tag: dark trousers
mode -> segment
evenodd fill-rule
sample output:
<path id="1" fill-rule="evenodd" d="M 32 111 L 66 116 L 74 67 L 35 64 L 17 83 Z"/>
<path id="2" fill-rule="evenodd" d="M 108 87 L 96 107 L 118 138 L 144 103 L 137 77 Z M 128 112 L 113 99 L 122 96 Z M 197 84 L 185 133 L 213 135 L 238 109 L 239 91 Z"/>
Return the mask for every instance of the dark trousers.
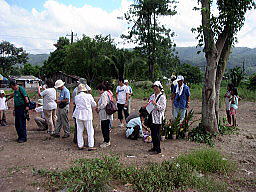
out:
<path id="1" fill-rule="evenodd" d="M 125 118 L 125 119 L 129 116 L 128 109 L 127 107 L 125 110 L 124 105 L 125 104 L 121 104 L 117 103 L 118 113 L 118 118 L 119 120 L 123 120 L 123 113 L 121 112 L 124 112 Z"/>
<path id="2" fill-rule="evenodd" d="M 161 152 L 160 143 L 160 138 L 161 140 L 160 134 L 161 124 L 153 124 L 150 126 L 152 139 L 153 145 L 153 149 L 158 152 Z"/>
<path id="3" fill-rule="evenodd" d="M 26 123 L 25 112 L 24 108 L 15 108 L 15 126 L 18 136 L 18 140 L 25 140 L 23 141 L 27 140 L 27 136 Z"/>
<path id="4" fill-rule="evenodd" d="M 102 120 L 101 123 L 101 127 L 104 140 L 104 142 L 109 142 L 110 140 L 109 134 L 110 120 Z"/>

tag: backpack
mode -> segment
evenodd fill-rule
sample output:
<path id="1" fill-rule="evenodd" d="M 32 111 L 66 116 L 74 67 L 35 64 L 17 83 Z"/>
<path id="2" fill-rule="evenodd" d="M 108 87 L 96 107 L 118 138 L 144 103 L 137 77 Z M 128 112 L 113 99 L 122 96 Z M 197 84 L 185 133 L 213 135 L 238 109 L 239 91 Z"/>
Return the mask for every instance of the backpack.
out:
<path id="1" fill-rule="evenodd" d="M 29 110 L 31 110 L 36 108 L 36 102 L 32 101 L 31 102 L 28 96 L 29 104 L 28 103 Z M 19 86 L 19 91 L 25 102 L 25 97 L 21 90 L 20 91 L 20 87 Z"/>
<path id="2" fill-rule="evenodd" d="M 108 94 L 109 102 L 108 104 L 107 104 L 105 109 L 107 114 L 110 115 L 114 114 L 117 110 L 118 110 L 116 105 L 110 98 Z"/>

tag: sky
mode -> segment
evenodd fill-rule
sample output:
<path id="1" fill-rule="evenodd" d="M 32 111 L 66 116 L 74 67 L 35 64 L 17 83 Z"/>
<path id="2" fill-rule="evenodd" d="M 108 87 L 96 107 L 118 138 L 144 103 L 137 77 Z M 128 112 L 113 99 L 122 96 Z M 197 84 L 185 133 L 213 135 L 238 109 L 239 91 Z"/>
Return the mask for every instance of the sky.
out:
<path id="1" fill-rule="evenodd" d="M 9 41 L 18 47 L 22 47 L 28 52 L 33 54 L 44 53 L 48 53 L 54 51 L 54 44 L 60 36 L 65 36 L 71 33 L 71 29 L 76 35 L 75 40 L 81 38 L 83 34 L 92 37 L 98 34 L 106 35 L 110 34 L 119 47 L 132 47 L 132 44 L 124 44 L 120 37 L 123 34 L 127 32 L 127 24 L 124 20 L 120 19 L 127 10 L 133 0 L 0 0 L 0 41 Z M 162 23 L 171 29 L 175 34 L 174 41 L 178 47 L 197 46 L 196 34 L 191 33 L 191 28 L 199 26 L 201 22 L 201 18 L 200 13 L 192 10 L 193 7 L 197 6 L 197 0 L 179 0 L 177 7 L 178 14 L 172 17 L 166 17 L 161 19 Z M 245 47 L 256 48 L 256 10 L 246 13 L 246 21 L 244 26 L 238 35 L 238 42 L 235 47 Z"/>

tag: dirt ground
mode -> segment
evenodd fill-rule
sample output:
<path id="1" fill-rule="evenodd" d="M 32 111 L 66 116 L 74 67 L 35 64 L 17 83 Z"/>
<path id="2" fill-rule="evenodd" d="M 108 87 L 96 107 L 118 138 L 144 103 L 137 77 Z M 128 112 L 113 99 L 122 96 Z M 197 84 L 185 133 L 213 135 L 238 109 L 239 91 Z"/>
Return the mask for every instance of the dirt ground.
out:
<path id="1" fill-rule="evenodd" d="M 89 152 L 85 150 L 81 151 L 77 150 L 76 145 L 72 143 L 73 136 L 65 139 L 59 138 L 52 138 L 47 133 L 36 131 L 36 125 L 33 119 L 37 114 L 30 112 L 31 120 L 27 123 L 28 135 L 28 142 L 20 144 L 16 142 L 17 136 L 14 126 L 14 119 L 12 115 L 12 108 L 10 108 L 7 113 L 8 126 L 4 127 L 0 127 L 0 192 L 19 191 L 45 191 L 38 185 L 43 179 L 33 174 L 32 168 L 39 169 L 62 169 L 70 166 L 75 159 L 82 158 L 90 158 L 99 157 L 103 155 L 119 155 L 122 163 L 129 164 L 134 164 L 141 165 L 150 162 L 158 162 L 174 158 L 180 154 L 186 153 L 194 149 L 206 147 L 206 145 L 183 140 L 167 140 L 161 143 L 162 154 L 153 156 L 148 154 L 147 150 L 150 149 L 152 144 L 143 142 L 142 140 L 132 141 L 125 138 L 125 129 L 117 128 L 117 121 L 115 118 L 114 125 L 116 128 L 112 128 L 111 137 L 111 147 L 104 149 L 98 148 L 103 139 L 100 128 L 98 115 L 94 112 L 95 144 L 98 150 Z M 229 184 L 232 191 L 252 192 L 256 190 L 256 114 L 255 103 L 249 102 L 241 102 L 239 107 L 238 116 L 238 122 L 240 130 L 238 134 L 218 137 L 215 147 L 229 158 L 235 161 L 238 165 L 238 171 L 229 177 L 223 177 Z M 192 101 L 191 106 L 195 111 L 195 119 L 200 119 L 201 102 L 197 101 Z M 138 110 L 146 101 L 133 99 L 132 110 Z M 166 113 L 168 119 L 170 116 L 170 103 L 168 103 L 168 107 Z M 70 111 L 69 116 L 72 127 L 74 125 Z"/>

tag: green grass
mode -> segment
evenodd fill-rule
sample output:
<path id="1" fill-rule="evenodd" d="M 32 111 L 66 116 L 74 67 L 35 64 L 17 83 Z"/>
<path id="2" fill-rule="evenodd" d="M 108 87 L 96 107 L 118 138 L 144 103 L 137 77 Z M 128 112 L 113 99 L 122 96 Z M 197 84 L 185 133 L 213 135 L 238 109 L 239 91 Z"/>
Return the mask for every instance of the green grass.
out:
<path id="1" fill-rule="evenodd" d="M 221 154 L 215 150 L 211 149 L 204 149 L 202 150 L 194 151 L 189 154 L 179 156 L 175 161 L 165 161 L 161 163 L 151 163 L 141 167 L 135 166 L 125 166 L 120 163 L 118 158 L 113 156 L 93 159 L 78 159 L 73 166 L 68 169 L 56 171 L 40 170 L 34 170 L 35 173 L 47 178 L 44 187 L 47 191 L 57 191 L 65 189 L 68 191 L 77 191 L 98 192 L 108 191 L 114 187 L 112 182 L 122 185 L 129 184 L 134 191 L 143 191 L 147 192 L 162 191 L 164 192 L 191 189 L 204 192 L 222 192 L 227 191 L 227 184 L 217 179 L 221 174 L 230 174 L 235 168 L 234 164 L 228 160 L 223 158 Z"/>

